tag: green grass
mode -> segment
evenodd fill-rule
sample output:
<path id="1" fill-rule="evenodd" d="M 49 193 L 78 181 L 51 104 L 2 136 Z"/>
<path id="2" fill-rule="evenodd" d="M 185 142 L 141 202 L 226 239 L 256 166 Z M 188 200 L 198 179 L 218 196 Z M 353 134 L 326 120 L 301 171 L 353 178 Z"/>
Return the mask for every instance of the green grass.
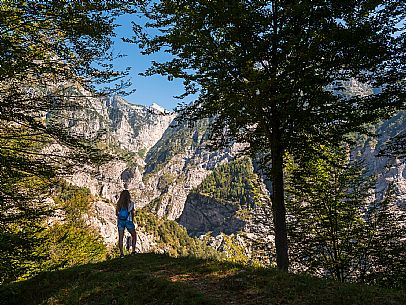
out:
<path id="1" fill-rule="evenodd" d="M 289 304 L 303 305 L 308 304 L 325 305 L 346 304 L 350 305 L 363 304 L 373 305 L 392 304 L 405 304 L 406 291 L 387 290 L 375 287 L 335 282 L 304 276 L 285 274 L 273 269 L 256 269 L 228 263 L 190 258 L 172 258 L 165 255 L 151 254 L 139 254 L 121 259 L 114 259 L 99 263 L 80 266 L 60 271 L 44 273 L 25 281 L 0 286 L 0 304 L 49 304 L 114 304 L 118 305 L 131 304 L 268 304 L 276 305 Z"/>

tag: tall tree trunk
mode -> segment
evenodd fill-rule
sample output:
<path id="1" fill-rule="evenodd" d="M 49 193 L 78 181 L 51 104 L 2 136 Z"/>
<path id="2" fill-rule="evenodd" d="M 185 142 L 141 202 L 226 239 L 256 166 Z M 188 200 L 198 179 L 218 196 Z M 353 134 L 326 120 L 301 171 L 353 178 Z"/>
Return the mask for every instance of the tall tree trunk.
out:
<path id="1" fill-rule="evenodd" d="M 286 210 L 284 200 L 283 156 L 283 144 L 281 140 L 281 134 L 278 108 L 274 100 L 271 104 L 271 150 L 272 168 L 271 172 L 272 190 L 272 207 L 275 232 L 275 240 L 277 267 L 281 270 L 287 272 L 289 267 L 288 248 L 286 222 Z M 271 59 L 273 75 L 276 75 L 278 70 L 278 38 L 279 34 L 278 32 L 280 24 L 279 15 L 279 4 L 280 0 L 271 1 L 272 11 L 272 40 Z M 271 101 L 273 96 L 277 96 L 276 88 L 272 88 L 270 93 Z"/>
<path id="2" fill-rule="evenodd" d="M 272 204 L 273 218 L 275 230 L 275 236 L 276 258 L 278 270 L 279 269 L 287 272 L 289 267 L 288 248 L 286 221 L 286 211 L 284 199 L 284 189 L 283 166 L 283 150 L 282 146 L 278 120 L 277 119 L 272 122 L 272 136 L 271 146 L 272 168 L 271 172 L 272 188 Z"/>

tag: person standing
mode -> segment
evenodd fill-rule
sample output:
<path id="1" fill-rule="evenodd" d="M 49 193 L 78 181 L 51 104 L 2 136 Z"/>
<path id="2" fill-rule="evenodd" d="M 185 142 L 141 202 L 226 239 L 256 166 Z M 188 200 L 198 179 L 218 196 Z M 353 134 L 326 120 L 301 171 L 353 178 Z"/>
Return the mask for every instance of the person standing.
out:
<path id="1" fill-rule="evenodd" d="M 136 242 L 136 237 L 135 226 L 133 221 L 134 217 L 134 211 L 135 205 L 131 198 L 130 192 L 127 190 L 123 190 L 120 194 L 119 199 L 116 205 L 116 210 L 117 222 L 119 237 L 119 243 L 120 257 L 122 258 L 124 257 L 123 248 L 123 243 L 124 231 L 126 227 L 132 238 L 132 254 L 136 253 L 135 252 Z"/>

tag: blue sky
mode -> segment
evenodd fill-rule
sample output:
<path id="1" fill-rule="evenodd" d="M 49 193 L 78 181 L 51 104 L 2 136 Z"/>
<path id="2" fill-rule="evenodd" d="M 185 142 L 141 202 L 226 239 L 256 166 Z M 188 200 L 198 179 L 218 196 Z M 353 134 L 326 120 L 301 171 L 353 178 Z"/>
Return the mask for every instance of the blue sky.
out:
<path id="1" fill-rule="evenodd" d="M 130 37 L 133 35 L 131 21 L 138 23 L 144 23 L 145 19 L 142 14 L 136 14 L 126 15 L 118 17 L 117 23 L 121 25 L 116 30 L 117 37 L 114 38 L 113 52 L 116 54 L 123 54 L 127 57 L 116 59 L 113 63 L 116 69 L 120 69 L 124 70 L 127 67 L 131 67 L 130 76 L 132 83 L 131 89 L 137 89 L 134 93 L 124 97 L 129 103 L 138 104 L 149 106 L 153 103 L 157 103 L 168 110 L 172 110 L 181 102 L 188 102 L 192 101 L 194 97 L 189 97 L 183 100 L 177 99 L 173 97 L 183 93 L 183 85 L 181 80 L 176 80 L 170 81 L 165 77 L 159 75 L 148 77 L 139 76 L 139 74 L 147 69 L 150 65 L 152 60 L 160 62 L 169 59 L 170 55 L 162 52 L 149 56 L 141 55 L 140 51 L 135 44 L 126 43 L 121 40 L 122 37 Z M 400 22 L 398 28 L 404 27 L 404 22 Z M 397 33 L 401 33 L 404 29 Z"/>
<path id="2" fill-rule="evenodd" d="M 121 40 L 121 37 L 132 37 L 132 30 L 131 21 L 142 22 L 144 18 L 139 14 L 121 16 L 117 21 L 121 26 L 116 29 L 117 36 L 114 40 L 113 52 L 116 54 L 123 54 L 127 56 L 113 61 L 115 68 L 123 69 L 127 66 L 131 67 L 130 76 L 133 84 L 131 88 L 137 90 L 124 98 L 131 103 L 150 106 L 154 102 L 169 110 L 174 109 L 179 102 L 191 101 L 192 98 L 181 100 L 173 98 L 183 93 L 183 85 L 181 80 L 176 80 L 170 81 L 165 77 L 159 75 L 148 77 L 139 76 L 138 74 L 150 66 L 151 60 L 160 61 L 170 58 L 168 53 L 161 53 L 150 56 L 141 55 L 140 51 L 135 44 L 126 43 Z"/>

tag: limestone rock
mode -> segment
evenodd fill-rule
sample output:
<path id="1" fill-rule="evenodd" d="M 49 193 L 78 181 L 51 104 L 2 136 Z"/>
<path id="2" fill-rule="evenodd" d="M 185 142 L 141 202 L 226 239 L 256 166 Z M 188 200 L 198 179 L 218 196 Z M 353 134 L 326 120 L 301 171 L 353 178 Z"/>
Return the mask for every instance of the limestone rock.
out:
<path id="1" fill-rule="evenodd" d="M 102 132 L 106 148 L 114 151 L 116 157 L 98 168 L 82 168 L 66 179 L 76 185 L 89 188 L 92 194 L 100 199 L 94 202 L 95 215 L 89 217 L 89 221 L 101 233 L 107 244 L 115 245 L 117 238 L 114 210 L 114 204 L 120 191 L 124 188 L 128 188 L 136 202 L 137 208 L 146 207 L 160 217 L 166 217 L 172 220 L 179 219 L 179 223 L 185 226 L 193 236 L 201 236 L 208 232 L 212 232 L 211 243 L 221 249 L 222 234 L 234 234 L 238 242 L 246 248 L 247 254 L 265 261 L 273 252 L 273 239 L 272 216 L 268 191 L 272 188 L 262 176 L 261 194 L 268 198 L 247 212 L 217 202 L 211 198 L 195 195 L 194 191 L 213 170 L 221 164 L 234 160 L 236 152 L 244 148 L 243 144 L 237 144 L 231 148 L 215 151 L 208 150 L 206 145 L 209 120 L 203 120 L 191 126 L 174 121 L 176 114 L 170 112 L 157 105 L 149 107 L 130 104 L 120 97 L 116 96 L 111 98 L 97 98 L 83 97 L 85 107 L 75 112 L 65 113 L 65 124 L 75 131 L 89 137 Z M 405 209 L 406 195 L 406 163 L 403 157 L 378 156 L 380 151 L 393 136 L 406 131 L 406 113 L 400 113 L 389 120 L 384 122 L 377 127 L 380 137 L 376 139 L 368 138 L 359 139 L 359 145 L 351 154 L 356 157 L 365 159 L 370 174 L 378 174 L 378 179 L 375 187 L 377 196 L 383 196 L 391 184 L 395 187 L 398 200 L 397 204 L 400 209 Z M 136 246 L 142 251 L 160 251 L 155 248 L 154 239 L 137 227 L 140 239 Z M 359 83 L 350 81 L 344 85 L 350 89 L 351 94 L 366 95 L 373 93 L 369 88 Z M 84 97 L 91 95 L 84 92 L 80 91 Z"/>

